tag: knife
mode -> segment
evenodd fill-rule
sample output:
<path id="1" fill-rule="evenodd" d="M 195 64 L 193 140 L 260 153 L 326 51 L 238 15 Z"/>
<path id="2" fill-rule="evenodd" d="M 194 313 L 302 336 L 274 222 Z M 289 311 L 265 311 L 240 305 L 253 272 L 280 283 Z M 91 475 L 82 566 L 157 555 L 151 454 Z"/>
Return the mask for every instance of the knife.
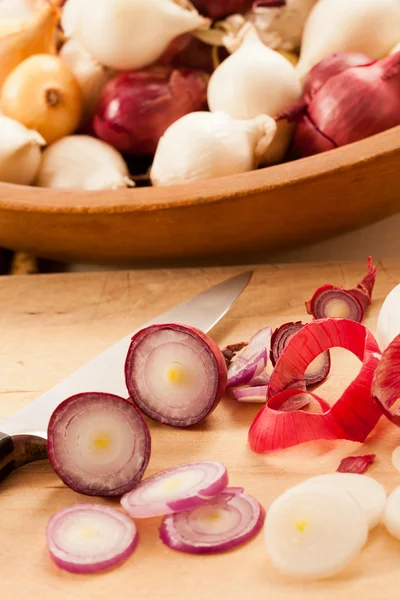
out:
<path id="1" fill-rule="evenodd" d="M 99 391 L 112 393 L 123 397 L 127 396 L 123 367 L 132 337 L 138 329 L 91 360 L 61 382 L 17 412 L 5 419 L 0 419 L 0 482 L 14 470 L 28 463 L 47 458 L 46 442 L 47 427 L 51 414 L 60 403 L 72 395 L 85 391 Z M 246 287 L 254 273 L 250 271 L 236 276 L 206 290 L 156 317 L 142 327 L 158 323 L 177 322 L 194 327 L 207 332 L 219 322 Z"/>

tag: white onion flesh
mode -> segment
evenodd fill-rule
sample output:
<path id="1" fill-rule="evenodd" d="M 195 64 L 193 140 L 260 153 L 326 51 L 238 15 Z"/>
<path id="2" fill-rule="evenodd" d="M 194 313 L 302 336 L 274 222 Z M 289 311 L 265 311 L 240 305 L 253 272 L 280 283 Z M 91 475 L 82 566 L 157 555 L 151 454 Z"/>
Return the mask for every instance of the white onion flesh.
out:
<path id="1" fill-rule="evenodd" d="M 391 535 L 396 538 L 400 540 L 400 487 L 397 487 L 389 496 L 385 508 L 383 518 L 383 522 L 386 528 Z"/>

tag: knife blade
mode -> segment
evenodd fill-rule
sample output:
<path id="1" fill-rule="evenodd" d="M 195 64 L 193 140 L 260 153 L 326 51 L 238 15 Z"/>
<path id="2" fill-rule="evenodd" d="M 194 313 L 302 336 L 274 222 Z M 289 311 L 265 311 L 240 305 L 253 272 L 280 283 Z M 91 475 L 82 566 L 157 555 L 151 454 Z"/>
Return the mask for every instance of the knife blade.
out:
<path id="1" fill-rule="evenodd" d="M 14 469 L 33 461 L 46 458 L 46 435 L 49 418 L 56 407 L 65 399 L 77 393 L 85 391 L 103 391 L 126 397 L 127 393 L 124 376 L 124 364 L 132 336 L 139 330 L 136 330 L 85 364 L 58 384 L 6 419 L 0 419 L 0 481 Z M 198 328 L 205 332 L 209 331 L 221 320 L 252 279 L 253 271 L 248 271 L 220 283 L 202 292 L 188 300 L 155 317 L 140 328 L 159 323 L 178 322 Z"/>

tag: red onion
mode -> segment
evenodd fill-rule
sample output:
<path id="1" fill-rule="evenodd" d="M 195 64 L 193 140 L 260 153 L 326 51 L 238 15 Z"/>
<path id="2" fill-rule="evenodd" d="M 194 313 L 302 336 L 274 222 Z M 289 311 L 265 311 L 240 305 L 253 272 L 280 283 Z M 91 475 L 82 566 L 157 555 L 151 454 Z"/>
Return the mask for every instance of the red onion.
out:
<path id="1" fill-rule="evenodd" d="M 268 386 L 262 386 L 246 387 L 238 388 L 233 390 L 233 394 L 236 400 L 242 403 L 265 403 L 267 398 L 267 394 Z"/>
<path id="2" fill-rule="evenodd" d="M 140 413 L 132 403 L 120 397 L 104 393 L 82 393 L 74 396 L 61 403 L 51 416 L 48 428 L 48 455 L 53 468 L 65 484 L 77 492 L 93 496 L 118 496 L 130 490 L 138 484 L 147 466 L 150 456 L 151 441 L 148 428 Z"/>
<path id="3" fill-rule="evenodd" d="M 225 391 L 227 379 L 227 371 L 225 359 L 219 347 L 205 334 L 195 328 L 174 324 L 152 325 L 140 331 L 133 337 L 127 356 L 125 368 L 126 385 L 133 401 L 149 417 L 162 423 L 177 427 L 187 427 L 200 422 L 208 416 L 216 407 Z"/>
<path id="4" fill-rule="evenodd" d="M 134 522 L 120 511 L 106 506 L 90 504 L 77 504 L 59 511 L 50 518 L 46 529 L 46 533 L 49 552 L 56 565 L 65 570 L 73 573 L 82 574 L 96 573 L 118 565 L 127 559 L 134 551 L 138 542 L 138 533 Z"/>
<path id="5" fill-rule="evenodd" d="M 376 370 L 372 386 L 372 393 L 375 401 L 384 414 L 391 422 L 400 427 L 400 411 L 397 401 L 400 397 L 400 335 L 398 335 L 385 350 Z"/>
<path id="6" fill-rule="evenodd" d="M 216 64 L 219 64 L 229 56 L 229 52 L 222 46 L 217 47 L 205 43 L 189 34 L 187 34 L 175 40 L 168 50 L 158 62 L 161 64 L 178 68 L 184 67 L 201 70 L 207 73 L 212 74 L 216 67 Z"/>
<path id="7" fill-rule="evenodd" d="M 154 154 L 160 138 L 171 124 L 188 113 L 206 109 L 208 76 L 205 72 L 187 68 L 176 69 L 161 66 L 138 72 L 128 72 L 120 74 L 109 82 L 103 91 L 94 120 L 94 129 L 98 137 L 109 143 L 121 152 L 130 155 L 141 156 Z"/>
<path id="8" fill-rule="evenodd" d="M 146 479 L 135 489 L 123 496 L 121 504 L 125 511 L 133 518 L 147 518 L 195 508 L 204 504 L 222 492 L 228 484 L 228 475 L 225 466 L 219 462 L 207 461 L 186 463 L 158 473 Z"/>
<path id="9" fill-rule="evenodd" d="M 339 466 L 336 472 L 347 473 L 364 474 L 373 463 L 374 463 L 376 456 L 375 454 L 368 454 L 370 455 L 356 456 L 352 456 L 345 458 L 341 461 Z"/>
<path id="10" fill-rule="evenodd" d="M 298 121 L 292 144 L 294 157 L 303 157 L 315 154 L 358 141 L 396 126 L 400 124 L 400 52 L 378 61 L 373 61 L 362 55 L 338 55 L 325 59 L 310 72 L 311 81 L 306 86 L 306 94 L 303 104 L 299 104 L 279 116 Z"/>
<path id="11" fill-rule="evenodd" d="M 259 377 L 263 372 L 267 364 L 269 356 L 271 336 L 272 332 L 271 328 L 267 326 L 255 334 L 251 339 L 248 345 L 245 349 L 230 366 L 228 370 L 228 380 L 227 385 L 230 387 L 236 387 L 250 384 L 255 377 Z"/>
<path id="12" fill-rule="evenodd" d="M 312 315 L 316 319 L 331 317 L 346 318 L 359 322 L 363 321 L 365 311 L 370 304 L 376 277 L 376 268 L 372 262 L 372 257 L 368 257 L 368 273 L 360 283 L 355 288 L 347 290 L 328 284 L 321 287 L 315 292 L 311 300 L 306 303 L 307 312 Z"/>
<path id="13" fill-rule="evenodd" d="M 271 339 L 271 359 L 273 366 L 275 366 L 280 356 L 293 336 L 305 326 L 302 322 L 292 322 L 291 323 L 287 323 L 276 329 Z M 326 351 L 315 359 L 308 367 L 304 375 L 305 381 L 307 387 L 319 384 L 326 380 L 329 374 L 331 366 L 330 351 Z"/>
<path id="14" fill-rule="evenodd" d="M 199 12 L 204 15 L 213 19 L 220 19 L 229 15 L 243 12 L 251 8 L 253 0 L 192 0 L 192 2 Z"/>
<path id="15" fill-rule="evenodd" d="M 160 527 L 160 538 L 165 545 L 172 549 L 191 554 L 206 554 L 224 552 L 244 543 L 255 537 L 262 527 L 265 516 L 264 510 L 254 498 L 244 493 L 233 495 L 228 487 L 228 490 L 207 504 L 193 510 L 165 516 Z"/>

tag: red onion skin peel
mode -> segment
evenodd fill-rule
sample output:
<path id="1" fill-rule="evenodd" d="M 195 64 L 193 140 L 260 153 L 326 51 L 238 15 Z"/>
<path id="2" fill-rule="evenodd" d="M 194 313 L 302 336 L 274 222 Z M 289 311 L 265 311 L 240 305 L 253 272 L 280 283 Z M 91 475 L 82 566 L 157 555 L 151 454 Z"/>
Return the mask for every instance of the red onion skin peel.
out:
<path id="1" fill-rule="evenodd" d="M 372 386 L 372 393 L 375 401 L 378 407 L 391 422 L 400 427 L 400 409 L 396 407 L 392 410 L 392 408 L 400 397 L 400 334 L 391 343 L 384 352 L 376 370 Z"/>
<path id="2" fill-rule="evenodd" d="M 347 305 L 346 309 L 348 312 L 347 318 L 361 323 L 364 319 L 365 311 L 371 303 L 372 294 L 375 283 L 376 275 L 376 268 L 372 262 L 372 257 L 368 257 L 368 273 L 360 283 L 354 288 L 348 290 L 328 284 L 321 287 L 317 290 L 311 300 L 306 303 L 307 312 L 317 319 L 328 317 L 343 316 L 338 314 L 333 314 L 335 309 L 329 308 L 329 303 L 333 301 L 337 303 L 342 302 L 342 310 L 345 303 Z"/>
<path id="3" fill-rule="evenodd" d="M 195 328 L 178 324 L 161 324 L 151 326 L 140 331 L 132 338 L 125 365 L 125 374 L 126 384 L 131 398 L 141 411 L 154 420 L 175 427 L 188 427 L 202 421 L 215 410 L 226 389 L 227 381 L 227 369 L 224 355 L 216 343 L 206 334 Z M 199 346 L 208 358 L 208 363 L 212 372 L 207 372 L 206 379 L 213 378 L 213 386 L 196 414 L 184 415 L 185 411 L 192 409 L 187 405 L 180 410 L 180 416 L 170 414 L 170 408 L 161 401 L 157 409 L 149 405 L 149 399 L 144 397 L 139 389 L 138 376 L 136 363 L 137 351 L 141 352 L 140 345 L 145 342 L 148 337 L 161 332 L 174 332 L 179 336 L 188 336 L 188 340 Z"/>
<path id="4" fill-rule="evenodd" d="M 178 68 L 159 66 L 142 71 L 122 73 L 108 83 L 104 89 L 93 122 L 93 126 L 97 136 L 125 154 L 135 156 L 149 156 L 155 154 L 159 140 L 170 125 L 188 113 L 205 110 L 207 106 L 207 88 L 209 77 L 205 72 L 184 67 Z"/>
<path id="5" fill-rule="evenodd" d="M 344 473 L 364 474 L 368 469 L 375 461 L 376 455 L 374 454 L 368 454 L 370 455 L 356 456 L 351 456 L 343 459 L 338 467 L 337 472 Z"/>
<path id="6" fill-rule="evenodd" d="M 383 413 L 371 397 L 371 385 L 374 373 L 381 356 L 377 343 L 372 334 L 362 325 L 353 321 L 344 319 L 325 319 L 308 324 L 292 338 L 278 361 L 270 380 L 267 404 L 257 415 L 250 429 L 249 442 L 252 450 L 259 453 L 288 448 L 304 442 L 323 439 L 346 439 L 354 441 L 363 442 L 374 428 Z M 324 400 L 306 391 L 304 373 L 309 365 L 318 355 L 333 347 L 342 347 L 354 353 L 364 364 L 358 375 L 332 407 Z M 322 409 L 323 413 L 312 413 L 299 410 L 312 400 L 316 400 Z"/>
<path id="7" fill-rule="evenodd" d="M 330 56 L 317 65 L 310 73 L 306 86 L 304 100 L 278 117 L 298 122 L 292 143 L 292 154 L 297 158 L 309 156 L 355 142 L 385 131 L 400 124 L 400 52 L 377 61 L 369 60 L 364 55 L 346 53 Z"/>
<path id="8" fill-rule="evenodd" d="M 54 470 L 64 483 L 76 492 L 91 496 L 120 496 L 134 488 L 140 481 L 147 467 L 151 452 L 151 440 L 148 428 L 141 414 L 130 401 L 111 394 L 101 393 L 82 393 L 71 397 L 60 404 L 53 413 L 49 421 L 47 446 L 49 459 Z M 110 465 L 105 461 L 107 448 L 112 446 L 112 436 L 115 432 L 115 423 L 118 419 L 119 435 L 124 434 L 125 449 L 120 451 L 120 457 L 125 463 Z M 98 424 L 101 420 L 99 432 L 89 431 L 94 418 Z"/>

